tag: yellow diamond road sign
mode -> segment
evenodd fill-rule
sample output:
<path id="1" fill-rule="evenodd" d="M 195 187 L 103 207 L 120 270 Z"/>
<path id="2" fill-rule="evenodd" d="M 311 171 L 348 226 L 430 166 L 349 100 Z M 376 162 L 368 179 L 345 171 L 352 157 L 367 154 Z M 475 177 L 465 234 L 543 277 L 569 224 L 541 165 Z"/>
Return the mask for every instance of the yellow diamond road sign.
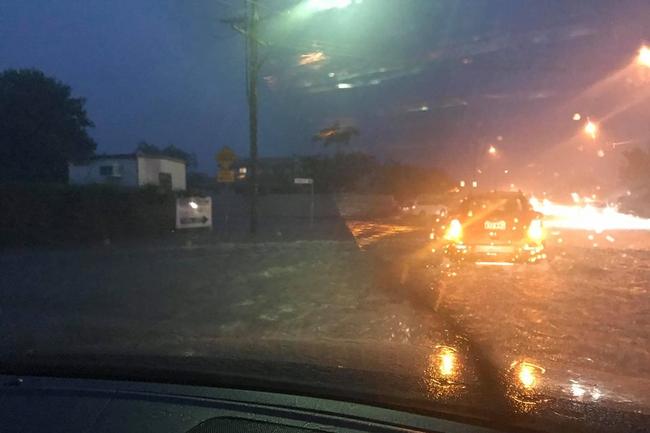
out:
<path id="1" fill-rule="evenodd" d="M 234 162 L 236 160 L 236 156 L 233 150 L 228 147 L 224 147 L 214 156 L 219 166 L 220 170 L 228 170 Z"/>

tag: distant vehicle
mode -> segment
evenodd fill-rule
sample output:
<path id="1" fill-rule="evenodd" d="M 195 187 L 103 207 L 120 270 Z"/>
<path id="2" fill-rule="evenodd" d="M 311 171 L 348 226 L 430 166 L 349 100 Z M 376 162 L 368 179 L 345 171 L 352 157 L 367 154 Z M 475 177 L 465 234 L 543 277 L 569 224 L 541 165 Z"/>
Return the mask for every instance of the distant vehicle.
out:
<path id="1" fill-rule="evenodd" d="M 403 201 L 399 201 L 397 205 L 400 212 L 402 216 L 409 216 L 414 214 L 412 213 L 415 208 L 415 201 L 413 200 L 407 200 Z"/>
<path id="2" fill-rule="evenodd" d="M 616 205 L 602 200 L 594 200 L 586 202 L 585 201 L 585 206 L 589 206 L 596 209 L 601 210 L 607 209 L 608 208 L 612 208 L 616 207 Z"/>
<path id="3" fill-rule="evenodd" d="M 439 196 L 431 196 L 423 195 L 417 197 L 414 201 L 402 204 L 401 211 L 407 214 L 424 217 L 424 216 L 441 217 L 443 218 L 447 216 L 448 209 Z"/>
<path id="4" fill-rule="evenodd" d="M 454 261 L 493 262 L 509 263 L 520 262 L 535 262 L 545 257 L 544 248 L 545 233 L 542 223 L 542 214 L 534 211 L 526 197 L 520 192 L 489 192 L 491 193 L 474 194 L 467 196 L 455 211 L 451 212 L 444 224 L 433 229 L 430 237 L 440 247 L 433 247 L 434 251 Z"/>

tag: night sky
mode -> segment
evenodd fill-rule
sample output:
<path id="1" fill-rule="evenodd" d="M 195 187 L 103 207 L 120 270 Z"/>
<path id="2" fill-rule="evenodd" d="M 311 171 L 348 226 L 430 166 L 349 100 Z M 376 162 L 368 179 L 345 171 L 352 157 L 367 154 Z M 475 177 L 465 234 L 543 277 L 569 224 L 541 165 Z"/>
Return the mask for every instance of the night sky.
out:
<path id="1" fill-rule="evenodd" d="M 260 75 L 260 151 L 262 155 L 314 154 L 323 150 L 310 136 L 336 121 L 357 126 L 362 133 L 351 148 L 366 151 L 385 159 L 403 160 L 467 171 L 480 148 L 495 143 L 502 155 L 498 168 L 510 166 L 528 174 L 542 170 L 562 176 L 575 168 L 575 158 L 583 158 L 592 169 L 613 171 L 618 159 L 593 156 L 597 150 L 580 145 L 580 124 L 571 118 L 575 111 L 602 121 L 602 143 L 583 143 L 605 149 L 613 142 L 630 140 L 644 144 L 650 136 L 647 99 L 650 80 L 633 63 L 638 48 L 650 38 L 650 4 L 646 1 L 611 1 L 373 0 L 355 1 L 347 8 L 307 13 L 303 3 L 296 1 L 260 1 L 264 63 Z M 197 154 L 201 171 L 214 172 L 213 154 L 223 145 L 231 146 L 240 156 L 247 152 L 247 114 L 244 79 L 244 46 L 242 36 L 219 20 L 243 14 L 243 0 L 3 0 L 0 6 L 0 69 L 36 67 L 72 86 L 75 95 L 87 98 L 87 109 L 96 126 L 91 132 L 98 144 L 98 152 L 130 152 L 141 139 L 164 146 L 171 143 Z M 322 52 L 312 63 L 300 55 Z"/>

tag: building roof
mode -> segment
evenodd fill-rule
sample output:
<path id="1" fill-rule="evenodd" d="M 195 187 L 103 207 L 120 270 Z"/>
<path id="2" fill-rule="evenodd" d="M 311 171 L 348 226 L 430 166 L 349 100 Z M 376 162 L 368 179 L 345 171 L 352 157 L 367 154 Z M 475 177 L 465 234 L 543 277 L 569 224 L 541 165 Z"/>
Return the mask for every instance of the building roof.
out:
<path id="1" fill-rule="evenodd" d="M 113 154 L 102 154 L 93 156 L 85 160 L 74 162 L 75 165 L 82 165 L 85 163 L 92 161 L 115 159 L 134 159 L 138 157 L 153 159 L 163 159 L 175 162 L 182 163 L 186 165 L 187 163 L 185 160 L 165 155 L 155 154 L 146 154 L 142 152 L 134 152 L 136 153 Z"/>

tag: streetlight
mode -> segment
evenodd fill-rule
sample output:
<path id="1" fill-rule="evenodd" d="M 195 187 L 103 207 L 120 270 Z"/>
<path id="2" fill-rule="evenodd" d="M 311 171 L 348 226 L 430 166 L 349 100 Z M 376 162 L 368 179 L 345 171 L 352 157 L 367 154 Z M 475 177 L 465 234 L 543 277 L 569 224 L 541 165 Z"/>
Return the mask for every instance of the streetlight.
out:
<path id="1" fill-rule="evenodd" d="M 650 47 L 649 47 L 645 45 L 639 49 L 639 52 L 637 58 L 637 63 L 642 66 L 650 68 Z"/>
<path id="2" fill-rule="evenodd" d="M 493 156 L 495 156 L 497 154 L 497 150 L 495 146 L 494 145 L 490 145 L 488 149 L 488 153 Z"/>
<path id="3" fill-rule="evenodd" d="M 584 132 L 588 135 L 593 139 L 595 139 L 598 132 L 598 125 L 592 121 L 588 120 L 584 128 Z"/>
<path id="4" fill-rule="evenodd" d="M 309 0 L 306 4 L 309 10 L 318 11 L 323 11 L 331 9 L 342 9 L 346 8 L 352 4 L 352 0 Z"/>

